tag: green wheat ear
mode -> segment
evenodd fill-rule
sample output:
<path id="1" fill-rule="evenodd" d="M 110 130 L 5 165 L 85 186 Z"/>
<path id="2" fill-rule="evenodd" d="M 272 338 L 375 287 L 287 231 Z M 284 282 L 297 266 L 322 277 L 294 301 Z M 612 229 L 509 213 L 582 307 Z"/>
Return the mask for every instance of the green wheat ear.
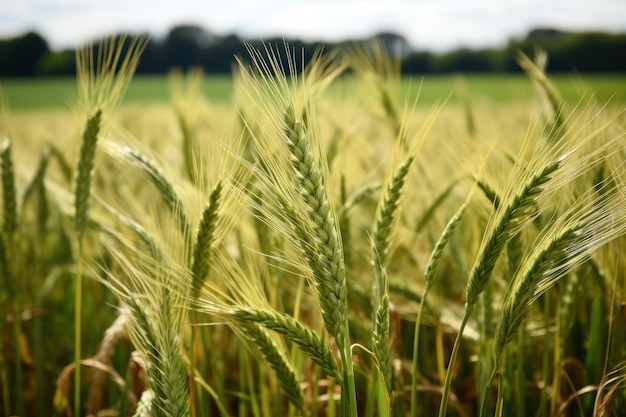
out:
<path id="1" fill-rule="evenodd" d="M 15 176 L 12 157 L 12 146 L 11 142 L 8 138 L 4 138 L 0 144 L 0 163 L 2 171 L 3 212 L 3 232 L 6 238 L 10 238 L 16 230 L 17 226 L 17 195 L 15 185 Z"/>
<path id="2" fill-rule="evenodd" d="M 204 282 L 207 278 L 211 264 L 212 253 L 215 247 L 214 237 L 216 225 L 218 220 L 218 212 L 222 199 L 222 195 L 223 186 L 221 180 L 215 187 L 210 195 L 208 205 L 204 208 L 198 229 L 194 251 L 192 270 L 193 277 L 192 286 L 193 295 L 197 296 Z"/>
<path id="3" fill-rule="evenodd" d="M 89 116 L 84 129 L 76 172 L 75 183 L 75 214 L 74 223 L 75 229 L 80 239 L 84 232 L 87 224 L 89 200 L 94 166 L 97 142 L 101 127 L 102 115 L 102 110 L 96 110 L 93 114 Z"/>
<path id="4" fill-rule="evenodd" d="M 565 129 L 564 110 L 564 102 L 554 84 L 548 77 L 546 73 L 546 69 L 548 58 L 546 51 L 539 50 L 536 55 L 535 60 L 531 60 L 528 56 L 520 52 L 517 57 L 516 61 L 535 85 L 536 91 L 546 105 L 544 107 L 544 113 L 549 127 L 548 140 L 553 143 L 556 142 Z"/>
<path id="5" fill-rule="evenodd" d="M 123 146 L 110 140 L 106 140 L 103 144 L 104 151 L 115 158 L 135 165 L 145 173 L 159 193 L 162 200 L 167 207 L 171 214 L 175 216 L 182 234 L 188 237 L 191 228 L 185 208 L 185 204 L 179 194 L 176 190 L 172 181 L 166 175 L 156 161 L 155 161 L 140 151 L 128 146 Z"/>
<path id="6" fill-rule="evenodd" d="M 346 348 L 345 344 L 347 331 L 345 324 L 347 317 L 347 289 L 345 280 L 344 257 L 340 237 L 332 207 L 328 199 L 324 177 L 301 121 L 297 120 L 294 107 L 288 106 L 285 112 L 285 136 L 290 155 L 290 162 L 298 184 L 300 188 L 300 195 L 306 207 L 306 215 L 310 223 L 311 235 L 318 259 L 311 259 L 310 264 L 315 266 L 314 272 L 325 324 L 328 330 L 337 340 L 340 350 Z"/>
<path id="7" fill-rule="evenodd" d="M 304 398 L 302 390 L 300 387 L 300 382 L 293 367 L 266 331 L 255 324 L 242 324 L 241 329 L 250 342 L 251 342 L 274 372 L 283 390 L 292 404 L 305 415 L 304 402 Z"/>
<path id="8" fill-rule="evenodd" d="M 310 356 L 313 361 L 323 369 L 326 373 L 334 378 L 337 382 L 341 384 L 341 377 L 335 356 L 329 347 L 320 336 L 292 317 L 272 311 L 245 307 L 227 310 L 229 315 L 241 322 L 256 323 L 267 329 L 284 335 Z"/>
<path id="9" fill-rule="evenodd" d="M 399 165 L 388 181 L 385 191 L 381 198 L 375 223 L 371 250 L 373 274 L 372 287 L 372 301 L 374 314 L 373 347 L 374 353 L 379 363 L 388 391 L 392 390 L 392 372 L 390 340 L 389 295 L 389 285 L 386 270 L 389 259 L 391 239 L 394 227 L 397 223 L 399 206 L 406 181 L 414 160 L 412 155 L 403 160 Z"/>
<path id="10" fill-rule="evenodd" d="M 608 182 L 603 186 L 603 193 L 596 195 L 593 188 L 583 195 L 558 219 L 550 225 L 531 247 L 508 286 L 503 300 L 501 318 L 496 332 L 495 345 L 497 358 L 501 357 L 502 353 L 519 329 L 531 304 L 569 272 L 587 261 L 596 249 L 626 233 L 626 218 L 623 214 L 623 208 L 626 202 L 626 192 L 614 183 Z"/>
<path id="11" fill-rule="evenodd" d="M 88 221 L 88 212 L 98 139 L 102 132 L 104 117 L 117 107 L 138 65 L 139 57 L 146 43 L 137 37 L 125 48 L 125 37 L 117 38 L 113 37 L 103 43 L 99 49 L 98 56 L 94 61 L 93 50 L 90 46 L 77 50 L 76 57 L 78 92 L 78 104 L 81 111 L 85 112 L 86 123 L 83 132 L 75 175 L 74 194 L 74 227 L 77 235 L 78 253 L 78 262 L 75 283 L 74 355 L 76 367 L 74 373 L 74 410 L 76 414 L 81 414 L 81 372 L 82 326 L 82 274 L 83 238 Z"/>
<path id="12" fill-rule="evenodd" d="M 121 247 L 118 241 L 112 243 L 105 241 L 119 272 L 111 271 L 100 281 L 109 288 L 124 308 L 128 309 L 126 330 L 133 344 L 143 357 L 146 363 L 146 371 L 149 385 L 152 392 L 152 415 L 168 417 L 184 417 L 189 416 L 187 363 L 184 357 L 184 334 L 188 309 L 187 298 L 191 279 L 186 264 L 186 248 L 182 236 L 178 235 L 166 241 L 162 235 L 155 239 L 163 250 L 158 252 L 158 257 L 153 258 L 148 254 L 141 253 L 134 247 Z"/>
<path id="13" fill-rule="evenodd" d="M 486 286 L 490 276 L 503 249 L 519 231 L 523 224 L 534 217 L 533 213 L 536 209 L 535 204 L 545 185 L 551 178 L 553 173 L 561 166 L 561 159 L 547 165 L 528 179 L 526 183 L 522 185 L 510 199 L 505 208 L 496 212 L 497 217 L 488 237 L 483 245 L 470 274 L 467 287 L 466 301 L 468 306 L 473 306 Z"/>

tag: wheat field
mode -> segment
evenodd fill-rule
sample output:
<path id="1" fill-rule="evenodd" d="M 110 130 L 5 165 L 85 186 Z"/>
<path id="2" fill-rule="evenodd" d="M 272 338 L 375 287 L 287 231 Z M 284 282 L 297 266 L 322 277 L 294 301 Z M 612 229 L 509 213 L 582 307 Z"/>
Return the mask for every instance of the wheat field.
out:
<path id="1" fill-rule="evenodd" d="M 120 105 L 146 43 L 138 38 L 122 49 L 123 39 L 111 39 L 101 50 L 83 49 L 77 54 L 77 98 L 67 110 L 13 111 L 5 99 L 0 130 L 1 191 L 0 290 L 2 348 L 0 352 L 0 409 L 3 416 L 500 416 L 619 416 L 626 412 L 626 282 L 621 256 L 626 253 L 626 132 L 623 106 L 597 101 L 591 93 L 566 103 L 546 72 L 547 56 L 518 57 L 535 94 L 534 101 L 504 104 L 477 99 L 462 91 L 458 103 L 419 101 L 420 84 L 401 81 L 398 63 L 378 44 L 318 54 L 298 73 L 300 53 L 285 45 L 270 45 L 241 59 L 233 73 L 234 103 L 214 103 L 202 93 L 202 72 L 170 74 L 170 103 Z M 351 88 L 332 89 L 339 80 Z"/>

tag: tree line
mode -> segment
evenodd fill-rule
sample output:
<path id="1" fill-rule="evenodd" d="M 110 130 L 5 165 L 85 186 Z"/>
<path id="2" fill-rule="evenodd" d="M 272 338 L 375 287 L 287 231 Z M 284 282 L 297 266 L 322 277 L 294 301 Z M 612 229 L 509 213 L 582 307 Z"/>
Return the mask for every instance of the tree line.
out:
<path id="1" fill-rule="evenodd" d="M 286 40 L 296 51 L 303 50 L 303 60 L 298 59 L 298 63 L 306 62 L 320 46 L 329 51 L 359 42 L 366 43 L 378 39 L 389 51 L 399 51 L 402 72 L 417 74 L 463 72 L 516 72 L 520 71 L 515 59 L 519 51 L 532 55 L 537 48 L 545 49 L 550 58 L 549 71 L 554 72 L 626 72 L 626 33 L 622 34 L 599 32 L 570 32 L 551 29 L 534 29 L 521 39 L 511 39 L 503 48 L 479 49 L 459 49 L 444 53 L 414 50 L 403 36 L 393 33 L 380 33 L 369 39 L 334 43 L 308 42 L 278 38 L 259 40 L 244 40 L 235 34 L 218 35 L 194 25 L 181 25 L 173 28 L 161 39 L 150 38 L 137 71 L 141 74 L 163 74 L 174 68 L 186 70 L 192 67 L 202 67 L 206 73 L 226 74 L 231 72 L 235 56 L 246 57 L 245 41 L 256 47 L 267 45 L 277 45 L 279 51 Z M 0 77 L 20 77 L 74 75 L 75 71 L 75 50 L 51 51 L 46 39 L 36 32 L 29 32 L 20 36 L 0 41 Z M 96 48 L 103 41 L 95 41 Z"/>

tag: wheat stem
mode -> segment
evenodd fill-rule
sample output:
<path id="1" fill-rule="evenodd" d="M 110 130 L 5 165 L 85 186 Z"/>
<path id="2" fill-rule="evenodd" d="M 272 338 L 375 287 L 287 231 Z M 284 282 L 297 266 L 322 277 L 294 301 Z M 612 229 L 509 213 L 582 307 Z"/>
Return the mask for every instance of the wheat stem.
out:
<path id="1" fill-rule="evenodd" d="M 81 415 L 81 359 L 82 355 L 81 351 L 82 341 L 82 281 L 83 275 L 82 246 L 79 242 L 79 251 L 77 263 L 77 270 L 74 293 L 75 299 L 75 326 L 74 330 L 75 334 L 74 347 L 75 366 L 74 375 L 74 388 L 75 392 L 74 399 L 74 408 L 76 415 Z"/>
<path id="2" fill-rule="evenodd" d="M 75 283 L 75 342 L 74 346 L 75 364 L 74 383 L 75 387 L 74 408 L 77 415 L 81 415 L 81 367 L 82 321 L 82 297 L 83 275 L 82 271 L 83 241 L 83 236 L 88 220 L 88 209 L 98 136 L 100 132 L 102 117 L 102 111 L 98 108 L 88 119 L 84 129 L 76 172 L 75 183 L 75 205 L 74 224 L 78 242 L 78 265 Z"/>
<path id="3" fill-rule="evenodd" d="M 390 243 L 393 229 L 397 219 L 400 200 L 414 157 L 409 157 L 400 164 L 387 183 L 384 193 L 381 198 L 375 223 L 372 241 L 371 256 L 373 278 L 372 283 L 372 303 L 374 315 L 373 317 L 374 329 L 372 334 L 374 354 L 379 364 L 388 392 L 392 391 L 392 373 L 391 364 L 389 303 L 389 287 L 387 275 L 385 269 L 389 261 Z"/>
<path id="4" fill-rule="evenodd" d="M 473 307 L 474 306 L 466 303 L 465 308 L 465 313 L 455 339 L 452 351 L 449 359 L 442 394 L 439 412 L 439 417 L 446 417 L 447 411 L 448 401 L 450 393 L 452 378 L 456 360 L 460 346 L 463 332 L 469 320 Z"/>
<path id="5" fill-rule="evenodd" d="M 419 353 L 419 339 L 422 314 L 427 296 L 435 281 L 440 260 L 444 249 L 447 245 L 464 215 L 469 202 L 469 196 L 468 199 L 451 218 L 446 225 L 432 252 L 425 270 L 424 274 L 426 286 L 422 295 L 415 324 L 415 330 L 413 347 L 412 366 L 411 393 L 411 398 L 410 415 L 413 417 L 417 416 L 417 382 L 419 370 L 418 367 Z"/>

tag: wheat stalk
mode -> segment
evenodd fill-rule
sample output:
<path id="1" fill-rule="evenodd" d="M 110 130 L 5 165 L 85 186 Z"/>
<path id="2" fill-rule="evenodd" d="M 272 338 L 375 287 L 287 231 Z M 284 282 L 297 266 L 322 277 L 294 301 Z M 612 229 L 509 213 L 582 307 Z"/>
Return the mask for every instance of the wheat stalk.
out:
<path id="1" fill-rule="evenodd" d="M 426 285 L 421 297 L 416 320 L 413 348 L 412 366 L 411 401 L 410 414 L 414 417 L 417 415 L 417 388 L 419 349 L 419 341 L 422 313 L 426 303 L 426 299 L 437 277 L 437 273 L 442 254 L 464 215 L 469 204 L 472 193 L 471 192 L 466 201 L 450 219 L 444 228 L 440 237 L 436 243 L 431 254 L 424 273 L 424 277 Z"/>
<path id="2" fill-rule="evenodd" d="M 122 310 L 117 318 L 106 331 L 98 351 L 93 359 L 98 362 L 105 365 L 110 365 L 115 343 L 122 337 L 127 320 L 127 317 Z M 107 380 L 107 375 L 103 370 L 96 368 L 93 376 L 89 395 L 87 416 L 95 416 L 101 408 L 102 396 Z"/>

